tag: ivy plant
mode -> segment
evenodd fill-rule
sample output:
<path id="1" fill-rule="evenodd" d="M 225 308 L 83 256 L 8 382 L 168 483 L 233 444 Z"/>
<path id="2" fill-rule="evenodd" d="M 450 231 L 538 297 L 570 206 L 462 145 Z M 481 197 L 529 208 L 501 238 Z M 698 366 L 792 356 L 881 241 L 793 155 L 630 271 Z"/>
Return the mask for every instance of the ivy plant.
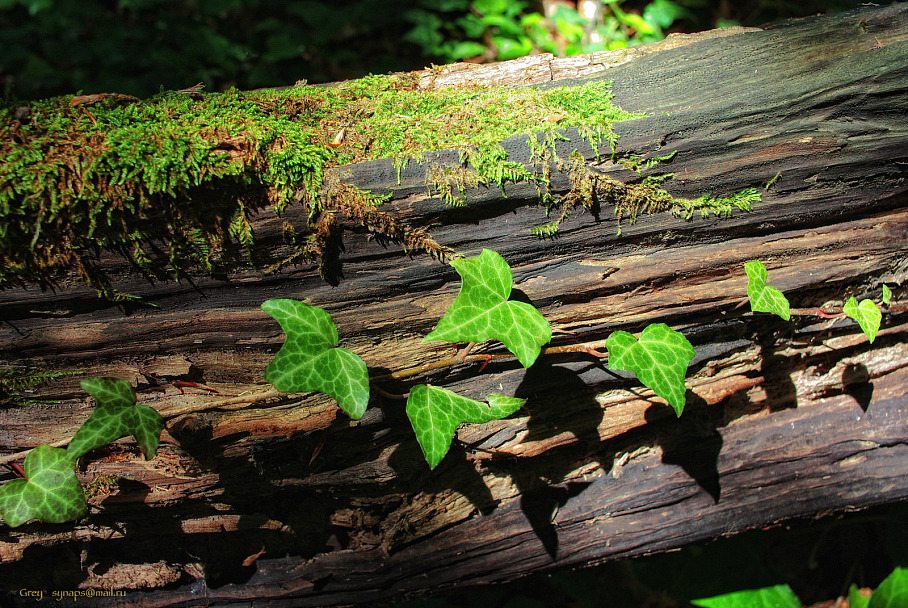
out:
<path id="1" fill-rule="evenodd" d="M 771 587 L 735 592 L 714 597 L 695 600 L 691 601 L 692 605 L 709 608 L 802 608 L 802 604 L 791 588 L 787 585 L 778 585 Z"/>
<path id="2" fill-rule="evenodd" d="M 92 378 L 81 381 L 82 388 L 96 399 L 96 408 L 76 433 L 66 449 L 42 445 L 31 450 L 25 458 L 21 471 L 23 478 L 10 481 L 0 487 L 0 514 L 9 526 L 16 527 L 34 519 L 49 523 L 61 523 L 81 518 L 87 511 L 87 504 L 82 486 L 76 477 L 75 468 L 78 459 L 87 452 L 123 437 L 133 436 L 147 460 L 156 453 L 164 421 L 156 411 L 146 405 L 137 405 L 134 391 L 126 380 L 111 378 Z"/>
<path id="3" fill-rule="evenodd" d="M 406 411 L 430 468 L 434 469 L 448 451 L 457 427 L 464 422 L 482 423 L 507 417 L 516 411 L 525 403 L 525 399 L 492 394 L 487 397 L 487 403 L 467 398 L 447 389 L 429 385 L 419 385 L 410 390 L 406 406 Z"/>
<path id="4" fill-rule="evenodd" d="M 851 297 L 845 304 L 842 311 L 849 317 L 855 320 L 868 338 L 869 342 L 873 343 L 881 323 L 882 315 L 876 304 L 872 300 L 864 299 L 859 304 L 855 297 Z"/>
<path id="5" fill-rule="evenodd" d="M 159 414 L 146 405 L 137 405 L 134 391 L 127 381 L 113 378 L 89 378 L 80 384 L 98 403 L 95 410 L 64 449 L 42 445 L 29 452 L 20 471 L 24 479 L 13 480 L 0 487 L 0 515 L 13 527 L 34 519 L 54 523 L 76 520 L 87 512 L 86 498 L 75 473 L 77 459 L 91 450 L 126 436 L 133 436 L 147 460 L 155 454 L 164 422 Z M 265 371 L 265 379 L 282 392 L 318 391 L 330 395 L 352 419 L 361 418 L 369 405 L 370 385 L 367 364 L 353 352 L 339 347 L 337 327 L 327 311 L 292 299 L 270 299 L 260 307 L 278 321 L 287 338 Z M 484 249 L 478 257 L 457 259 L 450 262 L 462 279 L 461 290 L 427 339 L 469 343 L 498 338 L 524 367 L 531 367 L 553 335 L 548 322 L 532 305 L 510 299 L 514 277 L 508 263 L 496 252 Z M 685 336 L 662 322 L 646 325 L 638 338 L 626 331 L 615 331 L 606 339 L 610 369 L 632 371 L 643 384 L 667 401 L 679 417 L 684 410 L 686 391 L 684 377 L 696 351 Z M 525 399 L 494 394 L 488 395 L 485 402 L 469 399 L 442 387 L 422 384 L 411 387 L 405 409 L 428 465 L 434 470 L 449 450 L 457 428 L 461 423 L 481 423 L 510 416 L 525 404 Z M 768 272 L 760 261 L 744 263 L 749 280 L 747 290 L 753 311 L 768 312 L 790 319 L 789 302 L 779 290 L 766 284 Z M 872 342 L 880 326 L 881 314 L 874 302 L 850 299 L 842 311 L 856 320 Z M 790 601 L 790 590 L 783 586 L 746 593 L 733 600 L 713 598 L 698 601 L 701 606 L 750 606 L 749 601 Z M 892 294 L 884 284 L 883 299 L 887 306 Z"/>
<path id="6" fill-rule="evenodd" d="M 749 279 L 747 292 L 752 311 L 757 312 L 766 312 L 776 314 L 786 321 L 790 321 L 790 306 L 788 301 L 781 291 L 774 287 L 766 284 L 767 278 L 767 271 L 762 262 L 757 260 L 744 263 L 745 271 Z"/>
<path id="7" fill-rule="evenodd" d="M 626 331 L 614 331 L 607 340 L 606 345 L 609 352 L 609 367 L 614 370 L 622 370 L 633 371 L 643 384 L 650 388 L 669 403 L 679 417 L 683 412 L 686 390 L 684 379 L 688 365 L 695 355 L 694 348 L 683 334 L 673 330 L 663 323 L 655 323 L 647 326 L 642 332 L 639 340 Z"/>
<path id="8" fill-rule="evenodd" d="M 692 600 L 692 605 L 706 608 L 802 608 L 803 604 L 790 587 L 784 584 L 759 589 L 740 591 L 707 598 Z M 853 584 L 849 589 L 847 605 L 851 608 L 894 608 L 908 605 L 908 568 L 897 567 L 870 595 Z"/>
<path id="9" fill-rule="evenodd" d="M 747 289 L 748 296 L 753 312 L 767 312 L 776 314 L 786 320 L 790 320 L 790 306 L 786 297 L 777 288 L 767 285 L 767 272 L 765 266 L 759 261 L 749 261 L 744 264 L 746 273 L 749 278 Z M 845 304 L 842 311 L 845 315 L 855 320 L 868 338 L 870 344 L 874 341 L 882 320 L 882 314 L 877 306 L 872 300 L 866 299 L 859 303 L 855 297 L 851 297 Z M 891 291 L 884 283 L 881 298 L 884 305 L 888 306 L 891 300 Z"/>
<path id="10" fill-rule="evenodd" d="M 133 436 L 147 461 L 156 453 L 161 432 L 164 426 L 162 417 L 152 408 L 146 405 L 136 404 L 135 392 L 128 382 L 121 379 L 102 377 L 85 379 L 80 383 L 82 388 L 96 399 L 96 408 L 76 433 L 66 449 L 67 456 L 73 460 L 77 459 L 89 451 L 123 437 Z"/>
<path id="11" fill-rule="evenodd" d="M 24 479 L 16 479 L 8 482 L 0 488 L 0 513 L 9 526 L 16 527 L 30 520 L 35 519 L 49 523 L 61 523 L 78 519 L 86 514 L 87 506 L 82 486 L 76 477 L 75 470 L 76 460 L 70 457 L 64 449 L 41 445 L 30 451 L 23 464 Z"/>
<path id="12" fill-rule="evenodd" d="M 530 304 L 509 299 L 513 285 L 513 277 L 510 267 L 498 253 L 484 249 L 478 257 L 453 260 L 451 264 L 462 278 L 461 290 L 439 323 L 435 330 L 426 336 L 425 341 L 444 340 L 455 342 L 479 342 L 490 338 L 500 340 L 524 367 L 528 368 L 534 363 L 544 345 L 551 341 L 551 328 L 543 316 Z"/>
<path id="13" fill-rule="evenodd" d="M 298 301 L 287 299 L 272 299 L 264 302 L 260 307 L 277 320 L 288 337 L 265 371 L 265 380 L 269 382 L 278 390 L 284 392 L 318 391 L 329 394 L 352 419 L 360 419 L 368 406 L 369 396 L 369 384 L 367 367 L 363 360 L 349 350 L 337 347 L 339 339 L 336 327 L 329 313 L 321 309 Z"/>
<path id="14" fill-rule="evenodd" d="M 851 590 L 858 591 L 853 584 L 849 593 L 850 602 L 853 596 L 857 596 L 850 606 L 857 608 L 893 608 L 908 605 L 908 568 L 898 567 L 872 592 L 870 598 L 865 598 L 858 592 L 853 594 Z M 866 603 L 861 602 L 858 598 L 866 599 Z"/>

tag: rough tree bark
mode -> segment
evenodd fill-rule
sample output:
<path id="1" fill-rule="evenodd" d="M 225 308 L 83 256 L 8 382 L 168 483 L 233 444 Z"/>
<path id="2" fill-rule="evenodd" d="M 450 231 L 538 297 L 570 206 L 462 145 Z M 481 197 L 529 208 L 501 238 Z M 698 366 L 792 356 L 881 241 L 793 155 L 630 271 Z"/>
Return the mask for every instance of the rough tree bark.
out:
<path id="1" fill-rule="evenodd" d="M 546 354 L 528 371 L 506 357 L 479 370 L 481 358 L 401 377 L 450 356 L 449 346 L 422 342 L 456 293 L 460 280 L 449 266 L 374 240 L 351 221 L 344 232 L 337 287 L 328 285 L 307 265 L 266 278 L 244 269 L 225 280 L 200 277 L 189 283 L 148 285 L 112 256 L 106 264 L 118 287 L 154 302 L 158 308 L 123 310 L 73 282 L 50 292 L 22 288 L 0 292 L 0 357 L 35 366 L 128 378 L 138 387 L 139 398 L 165 415 L 169 438 L 149 463 L 127 441 L 87 458 L 82 478 L 95 481 L 94 512 L 77 524 L 0 528 L 3 577 L 26 589 L 100 587 L 132 590 L 124 597 L 90 602 L 123 605 L 216 605 L 254 597 L 266 605 L 319 606 L 382 601 L 443 586 L 501 581 L 530 573 L 656 552 L 790 518 L 908 499 L 908 333 L 902 284 L 908 271 L 908 5 L 903 3 L 755 29 L 733 29 L 680 37 L 630 51 L 560 59 L 538 56 L 492 66 L 460 67 L 424 75 L 427 87 L 474 78 L 493 86 L 573 84 L 587 78 L 611 79 L 617 105 L 649 116 L 617 125 L 619 155 L 676 156 L 649 171 L 675 173 L 664 186 L 676 196 L 722 195 L 758 186 L 763 197 L 751 213 L 688 221 L 664 213 L 624 224 L 620 237 L 611 208 L 571 213 L 554 239 L 533 237 L 528 229 L 545 221 L 533 186 L 469 190 L 466 207 L 451 207 L 426 193 L 425 170 L 432 162 L 457 162 L 456 152 L 442 153 L 406 168 L 399 183 L 391 161 L 368 162 L 337 174 L 359 187 L 393 194 L 389 207 L 410 225 L 430 225 L 435 240 L 469 256 L 485 248 L 499 251 L 514 269 L 515 281 L 555 328 L 554 345 L 601 343 L 615 329 L 638 331 L 649 322 L 665 322 L 687 334 L 697 350 L 688 378 L 687 410 L 681 418 L 634 380 L 609 374 L 601 361 L 585 353 Z M 325 395 L 269 396 L 261 374 L 284 336 L 258 305 L 272 297 L 303 297 L 333 314 L 344 346 L 363 356 L 376 383 L 390 393 L 427 381 L 479 399 L 492 391 L 528 397 L 527 406 L 507 420 L 461 427 L 451 452 L 433 472 L 424 464 L 400 402 L 378 396 L 362 421 L 350 422 Z M 5 454 L 67 438 L 91 411 L 74 378 L 65 378 L 41 390 L 61 405 L 4 410 L 0 438 Z M 743 261 L 764 260 L 771 279 L 793 301 L 793 321 L 746 313 Z M 881 281 L 894 287 L 895 299 L 872 346 L 852 321 L 816 314 L 821 304 L 832 310 L 848 295 L 878 298 Z M 597 158 L 574 130 L 562 150 L 580 149 L 592 169 L 626 182 L 640 177 L 623 166 Z M 282 248 L 278 218 L 263 212 L 254 221 L 260 247 Z M 173 388 L 173 380 L 202 381 L 221 395 Z M 529 160 L 524 136 L 505 142 L 512 158 Z M 567 191 L 568 176 L 554 173 L 552 190 Z M 504 351 L 494 342 L 478 353 Z"/>

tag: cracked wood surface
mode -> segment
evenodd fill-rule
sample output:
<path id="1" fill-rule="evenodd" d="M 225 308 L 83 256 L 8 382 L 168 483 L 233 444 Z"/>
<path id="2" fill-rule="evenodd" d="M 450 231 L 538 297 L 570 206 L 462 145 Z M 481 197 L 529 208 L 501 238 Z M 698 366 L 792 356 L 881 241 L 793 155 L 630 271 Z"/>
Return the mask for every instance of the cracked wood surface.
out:
<path id="1" fill-rule="evenodd" d="M 506 358 L 493 360 L 480 375 L 477 360 L 400 380 L 391 374 L 450 357 L 449 345 L 422 342 L 457 292 L 459 281 L 450 267 L 372 240 L 351 222 L 345 230 L 339 284 L 331 288 L 307 265 L 269 278 L 241 269 L 226 282 L 200 276 L 193 283 L 145 285 L 113 256 L 107 261 L 116 287 L 155 302 L 159 308 L 127 310 L 102 302 L 72 281 L 51 294 L 24 288 L 0 292 L 0 357 L 25 364 L 127 378 L 168 421 L 160 455 L 145 463 L 127 440 L 87 457 L 81 476 L 91 486 L 93 513 L 77 525 L 0 528 L 0 571 L 30 587 L 136 589 L 116 605 L 200 605 L 256 598 L 269 605 L 316 606 L 379 602 L 448 585 L 495 582 L 560 566 L 577 566 L 662 550 L 790 518 L 908 498 L 908 326 L 901 287 L 872 347 L 853 322 L 812 315 L 813 308 L 849 295 L 878 294 L 880 280 L 896 286 L 906 279 L 908 222 L 908 6 L 898 4 L 836 16 L 680 38 L 615 55 L 560 59 L 542 56 L 501 64 L 425 73 L 429 87 L 469 74 L 492 83 L 535 84 L 563 76 L 612 79 L 618 106 L 650 116 L 617 125 L 619 156 L 677 155 L 648 173 L 674 172 L 664 187 L 677 196 L 719 195 L 761 186 L 762 200 L 750 214 L 688 221 L 663 214 L 624 223 L 620 237 L 611 209 L 572 212 L 554 240 L 538 239 L 528 229 L 546 221 L 533 186 L 467 191 L 467 207 L 448 207 L 427 191 L 424 174 L 433 162 L 457 161 L 457 152 L 440 153 L 405 168 L 400 184 L 390 160 L 352 166 L 342 179 L 393 197 L 388 206 L 413 225 L 432 225 L 434 239 L 467 255 L 494 248 L 512 265 L 517 284 L 555 328 L 554 345 L 601 342 L 615 329 L 638 331 L 649 322 L 665 322 L 685 332 L 697 350 L 688 379 L 688 409 L 681 419 L 632 379 L 611 374 L 590 354 L 548 354 L 528 371 Z M 527 406 L 507 420 L 461 427 L 451 452 L 434 472 L 427 470 L 398 401 L 376 397 L 363 420 L 350 423 L 324 395 L 278 396 L 260 382 L 264 368 L 283 339 L 277 324 L 257 307 L 268 297 L 301 297 L 332 312 L 344 346 L 361 355 L 386 391 L 403 393 L 412 382 L 432 382 L 475 398 L 495 391 L 529 398 Z M 64 378 L 37 393 L 62 403 L 0 412 L 0 446 L 5 455 L 69 437 L 91 411 L 75 378 Z M 798 313 L 791 322 L 746 312 L 743 261 L 764 260 L 772 284 L 785 291 Z M 582 151 L 590 168 L 625 181 L 640 178 L 623 166 L 595 156 L 575 131 L 567 131 L 558 152 Z M 253 222 L 260 246 L 282 253 L 279 218 L 264 212 Z M 505 142 L 512 158 L 530 160 L 525 137 Z M 176 380 L 201 382 L 220 393 L 173 387 Z M 552 190 L 566 192 L 569 177 L 553 173 Z M 493 342 L 473 352 L 503 353 Z"/>

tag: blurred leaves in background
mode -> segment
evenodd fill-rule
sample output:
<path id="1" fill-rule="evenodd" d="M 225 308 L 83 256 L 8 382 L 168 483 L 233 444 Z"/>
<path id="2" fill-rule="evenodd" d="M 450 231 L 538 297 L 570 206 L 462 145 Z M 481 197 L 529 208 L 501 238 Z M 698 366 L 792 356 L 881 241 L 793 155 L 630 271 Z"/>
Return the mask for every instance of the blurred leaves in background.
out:
<path id="1" fill-rule="evenodd" d="M 224 90 L 234 86 L 245 89 L 290 85 L 301 79 L 317 82 L 359 77 L 369 72 L 381 73 L 424 67 L 427 62 L 416 47 L 399 43 L 408 26 L 399 17 L 413 4 L 402 0 L 319 1 L 241 0 L 0 0 L 0 92 L 4 97 L 35 98 L 71 93 L 121 92 L 145 97 L 164 89 L 180 89 L 202 81 L 208 91 Z"/>
<path id="2" fill-rule="evenodd" d="M 857 7 L 857 0 L 742 0 L 734 3 L 721 0 L 326 0 L 322 1 L 242 0 L 0 0 L 0 93 L 5 98 L 30 99 L 69 93 L 120 92 L 144 97 L 165 89 L 178 89 L 204 82 L 208 91 L 292 85 L 297 81 L 326 82 L 464 60 L 478 62 L 510 59 L 537 52 L 550 52 L 560 56 L 617 48 L 658 40 L 673 31 L 691 32 L 734 23 L 753 25 L 779 19 Z"/>
<path id="3" fill-rule="evenodd" d="M 561 56 L 622 48 L 632 44 L 655 41 L 663 38 L 666 30 L 678 19 L 695 17 L 684 5 L 703 5 L 706 0 L 654 0 L 644 6 L 641 14 L 622 9 L 620 0 L 581 0 L 577 2 L 544 2 L 540 8 L 523 1 L 487 0 L 424 0 L 419 8 L 408 11 L 403 17 L 414 24 L 404 39 L 420 46 L 427 56 L 440 58 L 444 62 L 462 60 L 507 60 L 538 52 L 548 52 Z"/>

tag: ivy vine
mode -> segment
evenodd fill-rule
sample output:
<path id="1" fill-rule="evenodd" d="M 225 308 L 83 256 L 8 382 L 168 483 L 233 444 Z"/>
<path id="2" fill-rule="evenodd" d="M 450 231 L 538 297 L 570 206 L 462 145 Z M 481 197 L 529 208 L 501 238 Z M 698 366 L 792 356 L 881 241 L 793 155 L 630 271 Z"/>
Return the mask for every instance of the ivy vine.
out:
<path id="1" fill-rule="evenodd" d="M 123 437 L 133 436 L 147 459 L 151 459 L 156 452 L 164 425 L 162 417 L 149 406 L 137 404 L 133 388 L 126 380 L 111 378 L 91 378 L 80 381 L 82 388 L 96 399 L 96 408 L 70 441 L 66 449 L 44 445 L 39 446 L 29 452 L 22 467 L 17 469 L 23 479 L 12 480 L 0 487 L 0 515 L 13 528 L 33 519 L 49 523 L 61 523 L 78 519 L 87 513 L 87 505 L 83 489 L 75 474 L 77 460 L 89 451 Z"/>
<path id="2" fill-rule="evenodd" d="M 0 515 L 12 528 L 32 520 L 59 523 L 80 519 L 89 511 L 84 491 L 75 473 L 78 459 L 92 450 L 124 437 L 133 437 L 147 460 L 155 456 L 164 424 L 162 417 L 148 405 L 137 404 L 134 390 L 126 380 L 111 378 L 88 378 L 80 386 L 94 398 L 97 407 L 64 448 L 41 444 L 28 453 L 22 466 L 12 465 L 21 477 L 0 486 Z M 316 391 L 329 394 L 352 419 L 360 419 L 367 409 L 372 388 L 384 391 L 370 384 L 368 366 L 357 354 L 338 346 L 339 338 L 333 318 L 323 309 L 290 299 L 270 299 L 260 307 L 278 321 L 287 338 L 266 369 L 264 378 L 278 391 L 288 393 Z M 425 339 L 472 343 L 490 339 L 499 340 L 525 368 L 532 366 L 552 337 L 551 326 L 533 305 L 511 299 L 514 282 L 509 264 L 495 251 L 483 250 L 480 255 L 450 262 L 462 279 L 461 289 L 436 327 Z M 696 351 L 685 336 L 662 322 L 647 325 L 638 336 L 625 331 L 614 331 L 606 341 L 607 355 L 589 347 L 576 349 L 608 360 L 609 369 L 630 371 L 681 417 L 686 403 L 685 375 Z M 525 399 L 490 393 L 484 402 L 470 399 L 442 387 L 421 384 L 413 386 L 406 396 L 406 412 L 429 467 L 434 469 L 448 452 L 458 426 L 464 423 L 481 423 L 510 416 L 524 405 Z M 760 261 L 750 261 L 743 265 L 749 279 L 747 292 L 752 311 L 776 314 L 788 321 L 791 315 L 790 304 L 780 290 L 767 284 L 768 272 Z M 854 319 L 872 343 L 879 331 L 882 315 L 876 303 L 851 297 L 843 308 L 843 314 Z M 882 300 L 888 307 L 892 293 L 884 284 Z"/>

